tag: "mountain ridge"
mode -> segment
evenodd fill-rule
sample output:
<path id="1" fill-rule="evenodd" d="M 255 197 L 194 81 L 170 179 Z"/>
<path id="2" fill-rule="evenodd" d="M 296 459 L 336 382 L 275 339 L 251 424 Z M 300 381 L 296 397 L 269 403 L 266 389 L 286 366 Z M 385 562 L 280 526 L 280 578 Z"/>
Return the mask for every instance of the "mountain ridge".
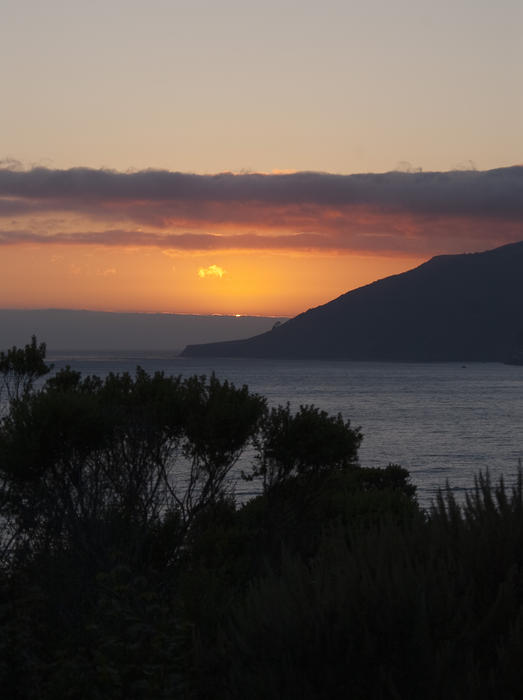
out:
<path id="1" fill-rule="evenodd" d="M 347 292 L 327 303 L 310 309 L 265 333 L 241 340 L 187 346 L 182 354 L 191 357 L 238 357 L 415 361 L 505 361 L 523 348 L 523 241 L 482 252 L 435 256 L 409 271 L 377 280 L 369 284 Z"/>

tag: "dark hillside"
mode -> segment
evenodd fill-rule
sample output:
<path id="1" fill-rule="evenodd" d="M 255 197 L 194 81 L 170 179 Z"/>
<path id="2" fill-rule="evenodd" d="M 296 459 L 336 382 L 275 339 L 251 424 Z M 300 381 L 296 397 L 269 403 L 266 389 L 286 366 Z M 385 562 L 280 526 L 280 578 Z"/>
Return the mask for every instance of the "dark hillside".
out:
<path id="1" fill-rule="evenodd" d="M 523 331 L 523 241 L 481 253 L 438 256 L 410 271 L 383 279 L 349 292 L 326 304 L 309 310 L 268 332 L 245 340 L 188 346 L 183 354 L 187 356 L 207 356 L 414 361 L 504 361 L 522 349 Z"/>

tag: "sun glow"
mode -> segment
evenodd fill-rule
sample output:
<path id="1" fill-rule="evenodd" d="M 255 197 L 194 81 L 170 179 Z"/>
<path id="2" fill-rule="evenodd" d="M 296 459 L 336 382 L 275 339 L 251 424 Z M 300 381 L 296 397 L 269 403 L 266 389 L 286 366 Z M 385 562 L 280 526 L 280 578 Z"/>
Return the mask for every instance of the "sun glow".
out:
<path id="1" fill-rule="evenodd" d="M 221 279 L 226 273 L 226 270 L 217 265 L 213 264 L 206 268 L 200 268 L 198 271 L 198 275 L 201 279 L 208 277 L 217 277 Z"/>
<path id="2" fill-rule="evenodd" d="M 0 296 L 3 308 L 79 308 L 97 310 L 205 314 L 293 316 L 309 308 L 326 302 L 352 289 L 380 278 L 412 268 L 422 260 L 416 258 L 343 255 L 235 252 L 221 254 L 220 266 L 209 266 L 207 254 L 178 254 L 174 261 L 157 248 L 121 249 L 117 247 L 67 246 L 36 246 L 5 246 L 0 257 Z"/>

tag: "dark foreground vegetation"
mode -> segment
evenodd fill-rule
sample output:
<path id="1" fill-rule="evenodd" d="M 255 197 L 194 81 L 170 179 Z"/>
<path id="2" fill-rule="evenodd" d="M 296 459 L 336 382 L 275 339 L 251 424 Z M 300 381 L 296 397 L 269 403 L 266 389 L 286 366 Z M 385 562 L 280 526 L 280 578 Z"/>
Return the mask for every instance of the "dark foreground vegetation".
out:
<path id="1" fill-rule="evenodd" d="M 0 556 L 0 690 L 6 699 L 207 699 L 405 699 L 521 698 L 523 685 L 523 484 L 521 478 L 512 493 L 481 476 L 461 507 L 448 492 L 440 495 L 429 514 L 419 509 L 407 472 L 394 464 L 382 469 L 362 469 L 356 462 L 361 433 L 340 417 L 332 417 L 310 406 L 293 414 L 287 406 L 269 410 L 263 398 L 212 377 L 171 378 L 161 374 L 111 375 L 104 380 L 65 369 L 45 381 L 45 345 L 32 344 L 0 354 L 0 390 L 8 402 L 0 426 L 0 501 L 2 533 Z M 231 473 L 246 445 L 253 455 L 244 477 L 258 482 L 259 496 L 241 505 L 231 491 Z"/>

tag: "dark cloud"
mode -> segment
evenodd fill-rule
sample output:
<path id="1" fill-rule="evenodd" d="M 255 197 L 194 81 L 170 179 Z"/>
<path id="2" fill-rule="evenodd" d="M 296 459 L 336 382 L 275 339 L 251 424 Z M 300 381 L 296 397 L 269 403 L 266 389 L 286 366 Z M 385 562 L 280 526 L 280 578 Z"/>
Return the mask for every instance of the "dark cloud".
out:
<path id="1" fill-rule="evenodd" d="M 271 205 L 363 206 L 383 211 L 402 211 L 431 215 L 497 216 L 506 217 L 523 216 L 523 165 L 489 171 L 407 172 L 345 175 L 311 172 L 301 172 L 290 174 L 233 174 L 201 175 L 152 170 L 128 173 L 82 168 L 63 170 L 36 168 L 25 171 L 9 168 L 0 169 L 0 197 L 18 198 L 41 201 L 53 200 L 57 206 L 69 204 L 110 204 L 126 202 L 142 203 L 169 202 L 174 208 L 178 202 L 195 203 L 219 202 L 230 205 L 255 202 Z"/>
<path id="2" fill-rule="evenodd" d="M 31 243 L 41 244 L 127 246 L 153 246 L 176 250 L 303 250 L 388 252 L 426 254 L 477 250 L 523 239 L 523 165 L 489 171 L 459 170 L 448 172 L 393 172 L 381 174 L 338 175 L 324 173 L 199 175 L 160 171 L 126 173 L 78 168 L 67 170 L 0 168 L 0 216 L 6 220 L 5 231 L 0 230 L 0 245 Z"/>
<path id="3" fill-rule="evenodd" d="M 339 235 L 306 233 L 271 235 L 252 233 L 233 235 L 220 235 L 205 233 L 168 233 L 109 230 L 101 232 L 78 231 L 74 232 L 42 233 L 14 230 L 0 230 L 0 247 L 27 244 L 38 245 L 128 247 L 135 248 L 156 247 L 167 253 L 218 251 L 332 252 L 344 253 L 409 254 L 420 257 L 435 253 L 473 251 L 521 240 L 523 236 L 523 228 L 512 230 L 505 227 L 493 233 L 489 226 L 465 226 L 448 228 L 441 224 L 428 228 L 414 236 L 400 226 L 392 225 L 387 229 L 380 230 L 372 225 Z"/>

